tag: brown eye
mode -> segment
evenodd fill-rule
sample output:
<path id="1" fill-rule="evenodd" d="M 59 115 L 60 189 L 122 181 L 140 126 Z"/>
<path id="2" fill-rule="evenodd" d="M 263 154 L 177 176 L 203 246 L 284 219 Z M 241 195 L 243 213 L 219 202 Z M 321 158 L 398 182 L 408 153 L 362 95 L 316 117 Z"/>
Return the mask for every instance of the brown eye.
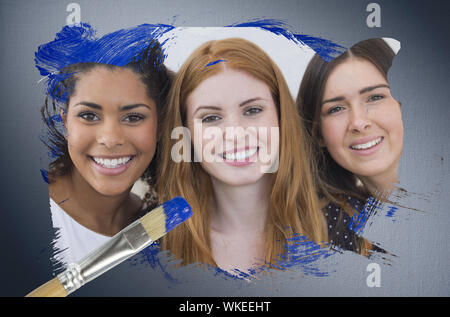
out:
<path id="1" fill-rule="evenodd" d="M 93 122 L 98 121 L 100 120 L 98 116 L 95 113 L 91 112 L 82 112 L 77 115 L 77 116 L 88 122 Z"/>
<path id="2" fill-rule="evenodd" d="M 145 119 L 145 118 L 146 117 L 141 114 L 136 113 L 132 113 L 132 114 L 127 115 L 124 119 L 125 122 L 130 123 L 136 123 L 141 121 Z"/>
<path id="3" fill-rule="evenodd" d="M 202 123 L 209 123 L 217 121 L 221 119 L 219 116 L 215 115 L 209 115 L 203 118 L 202 119 Z"/>

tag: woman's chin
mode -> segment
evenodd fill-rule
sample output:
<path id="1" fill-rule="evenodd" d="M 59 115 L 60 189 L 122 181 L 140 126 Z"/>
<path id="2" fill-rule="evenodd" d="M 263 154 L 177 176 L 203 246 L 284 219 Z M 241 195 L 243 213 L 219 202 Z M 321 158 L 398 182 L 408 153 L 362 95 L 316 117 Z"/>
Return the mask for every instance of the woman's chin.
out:
<path id="1" fill-rule="evenodd" d="M 94 188 L 100 195 L 108 197 L 114 197 L 122 195 L 129 192 L 131 188 L 132 187 L 116 186 L 112 186 L 108 185 L 100 186 L 96 185 Z"/>
<path id="2" fill-rule="evenodd" d="M 246 186 L 258 183 L 264 176 L 266 174 L 255 173 L 248 175 L 244 173 L 238 174 L 240 173 L 235 173 L 237 174 L 217 175 L 213 176 L 215 179 L 226 185 L 235 187 Z"/>

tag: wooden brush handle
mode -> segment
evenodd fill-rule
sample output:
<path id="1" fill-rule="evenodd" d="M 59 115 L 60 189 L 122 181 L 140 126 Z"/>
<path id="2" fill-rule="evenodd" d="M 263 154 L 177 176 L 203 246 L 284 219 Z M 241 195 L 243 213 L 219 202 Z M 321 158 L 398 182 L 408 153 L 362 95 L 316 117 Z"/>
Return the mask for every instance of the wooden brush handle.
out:
<path id="1" fill-rule="evenodd" d="M 62 284 L 60 282 L 56 276 L 55 278 L 49 281 L 26 295 L 26 297 L 65 297 L 68 295 Z"/>

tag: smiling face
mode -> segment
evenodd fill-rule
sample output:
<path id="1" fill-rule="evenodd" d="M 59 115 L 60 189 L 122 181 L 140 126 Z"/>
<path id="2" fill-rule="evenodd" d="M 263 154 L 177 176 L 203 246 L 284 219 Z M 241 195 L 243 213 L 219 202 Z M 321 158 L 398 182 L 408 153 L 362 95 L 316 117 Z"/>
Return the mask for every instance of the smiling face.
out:
<path id="1" fill-rule="evenodd" d="M 63 116 L 66 132 L 69 154 L 74 166 L 73 172 L 81 175 L 83 179 L 99 193 L 108 196 L 119 195 L 129 190 L 146 169 L 151 161 L 155 152 L 156 146 L 157 113 L 154 101 L 148 96 L 146 88 L 137 74 L 126 68 L 116 68 L 112 70 L 101 67 L 97 67 L 90 71 L 79 75 L 74 92 L 70 99 L 68 106 L 67 114 Z"/>
<path id="2" fill-rule="evenodd" d="M 261 179 L 277 160 L 278 154 L 278 122 L 277 109 L 268 86 L 262 81 L 242 71 L 231 69 L 224 70 L 202 81 L 186 99 L 186 122 L 194 141 L 194 151 L 197 158 L 202 158 L 201 164 L 205 171 L 217 180 L 230 185 L 236 186 L 254 183 Z"/>
<path id="3" fill-rule="evenodd" d="M 373 177 L 397 172 L 398 164 L 402 153 L 403 129 L 400 105 L 391 95 L 387 81 L 382 74 L 373 64 L 366 60 L 357 58 L 350 58 L 337 66 L 331 73 L 326 83 L 322 103 L 320 119 L 322 142 L 334 160 L 344 168 L 361 177 Z"/>

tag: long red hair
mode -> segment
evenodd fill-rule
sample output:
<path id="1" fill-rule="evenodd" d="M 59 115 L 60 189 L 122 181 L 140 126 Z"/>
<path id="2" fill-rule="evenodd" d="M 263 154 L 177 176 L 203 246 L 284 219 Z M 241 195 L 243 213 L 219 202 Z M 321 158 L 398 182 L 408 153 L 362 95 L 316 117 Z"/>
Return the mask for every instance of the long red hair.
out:
<path id="1" fill-rule="evenodd" d="M 269 211 L 265 229 L 265 261 L 270 264 L 279 255 L 285 253 L 283 244 L 294 234 L 301 234 L 318 243 L 327 240 L 327 234 L 319 207 L 314 179 L 311 172 L 315 165 L 310 160 L 311 148 L 295 104 L 281 71 L 265 52 L 249 41 L 237 37 L 223 40 L 207 42 L 196 49 L 179 70 L 169 95 L 166 111 L 162 119 L 166 121 L 161 136 L 161 165 L 157 179 L 157 190 L 161 203 L 175 196 L 183 196 L 191 205 L 194 215 L 187 221 L 166 235 L 162 241 L 162 247 L 169 250 L 177 257 L 183 259 L 185 264 L 198 262 L 216 265 L 212 255 L 210 235 L 210 215 L 212 188 L 210 177 L 196 161 L 175 163 L 171 156 L 172 147 L 180 140 L 172 140 L 171 135 L 174 128 L 185 126 L 186 100 L 190 93 L 205 79 L 222 71 L 224 63 L 213 63 L 219 60 L 224 60 L 227 68 L 244 71 L 267 84 L 271 92 L 278 111 L 280 130 L 279 164 L 277 173 L 272 174 L 273 184 L 270 194 Z"/>

